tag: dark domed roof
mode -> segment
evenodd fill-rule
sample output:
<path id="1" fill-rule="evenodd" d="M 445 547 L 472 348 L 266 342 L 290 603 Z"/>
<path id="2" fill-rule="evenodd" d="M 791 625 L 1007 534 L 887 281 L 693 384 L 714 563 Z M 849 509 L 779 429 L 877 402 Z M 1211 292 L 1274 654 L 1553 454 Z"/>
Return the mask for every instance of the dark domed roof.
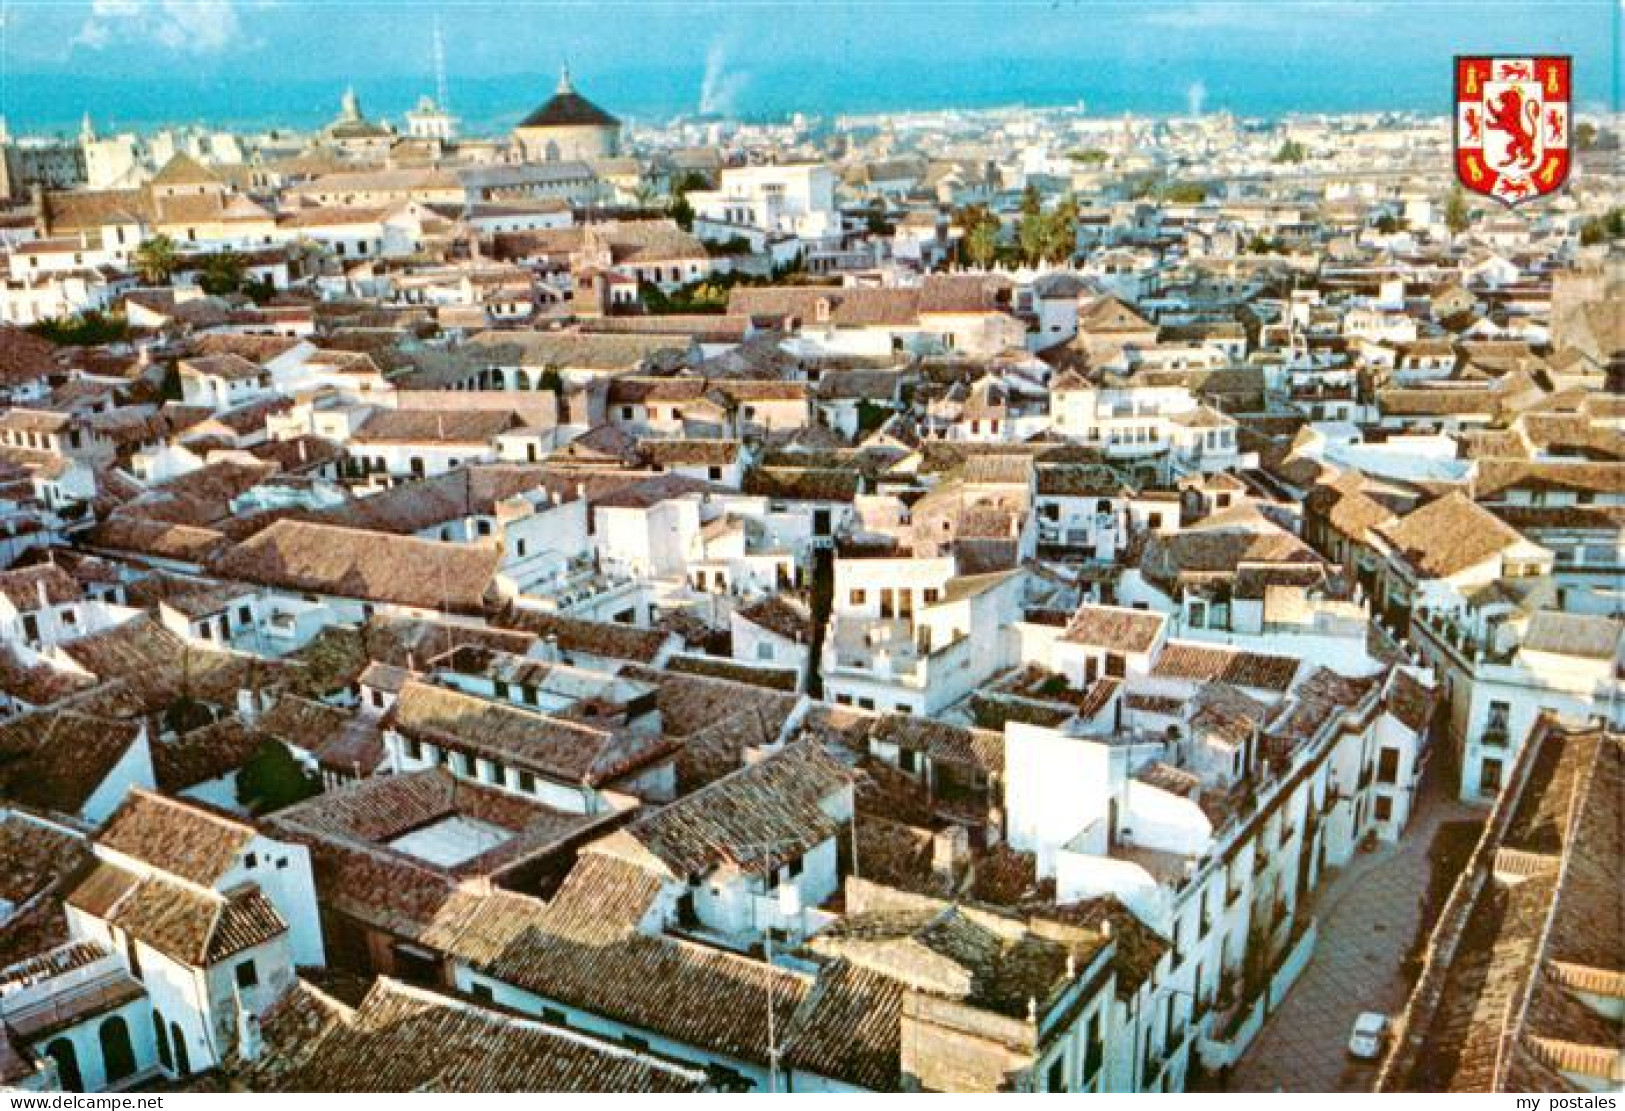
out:
<path id="1" fill-rule="evenodd" d="M 575 92 L 566 69 L 554 96 L 523 119 L 517 127 L 522 128 L 567 127 L 583 126 L 619 127 L 619 120 Z"/>

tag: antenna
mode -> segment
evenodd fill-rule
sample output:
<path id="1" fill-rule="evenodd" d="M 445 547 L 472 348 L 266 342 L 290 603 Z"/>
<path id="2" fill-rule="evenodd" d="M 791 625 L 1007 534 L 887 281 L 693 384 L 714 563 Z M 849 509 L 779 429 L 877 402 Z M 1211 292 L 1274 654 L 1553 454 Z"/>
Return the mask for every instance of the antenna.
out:
<path id="1" fill-rule="evenodd" d="M 433 26 L 433 56 L 438 106 L 443 113 L 449 111 L 443 40 L 440 17 L 437 12 Z"/>

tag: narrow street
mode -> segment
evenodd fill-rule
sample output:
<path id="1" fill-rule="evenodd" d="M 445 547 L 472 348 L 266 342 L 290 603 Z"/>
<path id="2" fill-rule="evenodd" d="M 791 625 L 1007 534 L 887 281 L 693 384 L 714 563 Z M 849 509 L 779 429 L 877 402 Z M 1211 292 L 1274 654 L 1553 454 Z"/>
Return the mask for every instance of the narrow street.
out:
<path id="1" fill-rule="evenodd" d="M 1476 816 L 1474 810 L 1456 800 L 1450 776 L 1441 774 L 1437 762 L 1425 774 L 1416 813 L 1400 844 L 1357 857 L 1321 891 L 1318 913 L 1318 941 L 1310 963 L 1239 1063 L 1229 1085 L 1232 1091 L 1348 1092 L 1369 1090 L 1377 1064 L 1356 1059 L 1347 1054 L 1346 1045 L 1355 1017 L 1364 1010 L 1395 1014 L 1403 1007 L 1410 988 L 1400 969 L 1418 923 L 1429 880 L 1429 857 L 1435 834 L 1443 822 Z"/>

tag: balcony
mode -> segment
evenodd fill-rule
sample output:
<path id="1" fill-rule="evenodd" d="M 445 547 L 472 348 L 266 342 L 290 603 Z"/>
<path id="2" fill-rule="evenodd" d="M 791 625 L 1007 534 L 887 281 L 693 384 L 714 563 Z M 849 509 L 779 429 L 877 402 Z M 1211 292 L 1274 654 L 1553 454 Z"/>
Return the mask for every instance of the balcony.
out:
<path id="1" fill-rule="evenodd" d="M 1504 749 L 1510 745 L 1510 732 L 1505 722 L 1493 722 L 1485 726 L 1479 738 L 1479 747 Z"/>

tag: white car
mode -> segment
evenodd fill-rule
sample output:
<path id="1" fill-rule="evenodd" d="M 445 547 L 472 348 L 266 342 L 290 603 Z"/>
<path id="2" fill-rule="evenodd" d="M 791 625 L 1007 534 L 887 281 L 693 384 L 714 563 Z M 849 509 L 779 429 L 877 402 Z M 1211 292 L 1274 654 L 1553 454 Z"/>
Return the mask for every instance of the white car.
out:
<path id="1" fill-rule="evenodd" d="M 1357 1058 L 1372 1059 L 1380 1057 L 1391 1026 L 1391 1021 L 1387 1015 L 1375 1012 L 1364 1012 L 1359 1015 L 1355 1022 L 1348 1044 L 1348 1052 Z"/>

